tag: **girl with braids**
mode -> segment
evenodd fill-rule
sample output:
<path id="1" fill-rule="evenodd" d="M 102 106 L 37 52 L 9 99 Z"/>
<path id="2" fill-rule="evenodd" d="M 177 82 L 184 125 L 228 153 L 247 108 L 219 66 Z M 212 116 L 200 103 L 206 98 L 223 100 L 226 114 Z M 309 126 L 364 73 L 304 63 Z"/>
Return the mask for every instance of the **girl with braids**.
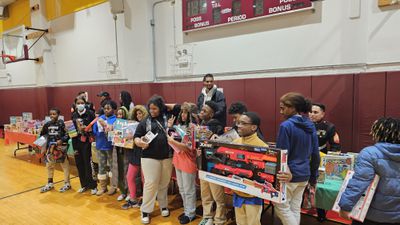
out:
<path id="1" fill-rule="evenodd" d="M 362 150 L 359 155 L 355 167 L 355 172 L 340 200 L 339 205 L 341 207 L 340 216 L 349 219 L 349 213 L 358 201 L 370 184 L 374 178 L 375 174 L 379 175 L 380 179 L 370 206 L 365 219 L 363 223 L 357 221 L 353 221 L 353 225 L 365 224 L 368 225 L 379 225 L 400 224 L 400 142 L 400 120 L 392 118 L 380 118 L 372 124 L 371 134 L 373 139 L 376 143 L 372 146 L 367 147 Z"/>

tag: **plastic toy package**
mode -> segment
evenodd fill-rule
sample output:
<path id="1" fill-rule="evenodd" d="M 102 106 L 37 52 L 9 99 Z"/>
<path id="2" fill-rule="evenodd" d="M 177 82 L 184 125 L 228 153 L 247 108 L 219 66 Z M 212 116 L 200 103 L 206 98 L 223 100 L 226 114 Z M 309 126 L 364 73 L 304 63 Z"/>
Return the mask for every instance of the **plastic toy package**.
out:
<path id="1" fill-rule="evenodd" d="M 205 162 L 202 163 L 203 167 L 199 171 L 199 178 L 238 191 L 239 191 L 271 201 L 281 203 L 286 201 L 286 185 L 278 181 L 276 176 L 278 172 L 287 170 L 287 151 L 275 148 L 260 147 L 236 144 L 230 144 L 225 142 L 209 141 L 200 142 L 200 147 L 203 151 Z"/>

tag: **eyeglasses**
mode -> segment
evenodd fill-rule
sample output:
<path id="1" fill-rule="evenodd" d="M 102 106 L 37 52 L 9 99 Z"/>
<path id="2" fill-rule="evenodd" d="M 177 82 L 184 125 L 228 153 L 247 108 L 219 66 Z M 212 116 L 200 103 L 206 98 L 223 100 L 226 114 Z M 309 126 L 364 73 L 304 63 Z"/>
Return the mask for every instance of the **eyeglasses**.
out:
<path id="1" fill-rule="evenodd" d="M 240 125 L 252 125 L 252 123 L 248 123 L 240 121 L 238 121 L 237 123 L 238 127 Z"/>

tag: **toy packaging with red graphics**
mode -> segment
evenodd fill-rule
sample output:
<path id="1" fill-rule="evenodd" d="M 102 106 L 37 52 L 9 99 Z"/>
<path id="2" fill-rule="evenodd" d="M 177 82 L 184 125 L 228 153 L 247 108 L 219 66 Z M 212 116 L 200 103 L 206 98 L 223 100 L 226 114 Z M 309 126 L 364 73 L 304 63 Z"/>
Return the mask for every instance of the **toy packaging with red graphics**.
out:
<path id="1" fill-rule="evenodd" d="M 223 186 L 228 188 L 255 196 L 273 202 L 282 203 L 286 201 L 286 184 L 278 181 L 276 176 L 278 172 L 287 170 L 287 150 L 265 147 L 260 147 L 238 144 L 232 144 L 213 141 L 205 141 L 200 143 L 200 147 L 205 155 L 203 165 L 199 172 L 199 178 L 203 180 Z"/>

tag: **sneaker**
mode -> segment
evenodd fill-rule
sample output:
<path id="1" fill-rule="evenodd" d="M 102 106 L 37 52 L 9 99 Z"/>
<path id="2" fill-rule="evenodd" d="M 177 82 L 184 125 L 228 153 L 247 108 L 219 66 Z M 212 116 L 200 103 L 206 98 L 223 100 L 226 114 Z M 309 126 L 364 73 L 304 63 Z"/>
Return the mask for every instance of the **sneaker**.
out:
<path id="1" fill-rule="evenodd" d="M 64 186 L 59 189 L 59 192 L 63 193 L 64 192 L 70 189 L 71 189 L 71 185 L 69 183 L 65 183 Z"/>
<path id="2" fill-rule="evenodd" d="M 161 211 L 161 215 L 164 217 L 168 217 L 170 214 L 169 210 L 167 209 L 169 208 L 162 208 Z"/>
<path id="3" fill-rule="evenodd" d="M 100 196 L 107 192 L 107 189 L 98 189 L 96 193 L 97 196 Z"/>
<path id="4" fill-rule="evenodd" d="M 43 193 L 49 191 L 54 188 L 54 184 L 53 183 L 49 183 L 47 184 L 39 190 L 41 191 L 39 192 Z"/>
<path id="5" fill-rule="evenodd" d="M 118 196 L 117 201 L 121 201 L 125 199 L 126 197 L 126 195 L 124 194 L 122 194 Z"/>
<path id="6" fill-rule="evenodd" d="M 200 225 L 213 225 L 213 219 L 209 218 L 203 218 L 199 224 Z"/>
<path id="7" fill-rule="evenodd" d="M 107 193 L 109 195 L 114 195 L 117 191 L 117 189 L 115 187 L 111 186 L 110 187 Z"/>
<path id="8" fill-rule="evenodd" d="M 130 200 L 130 196 L 128 194 L 125 199 L 125 201 L 126 201 Z"/>
<path id="9" fill-rule="evenodd" d="M 193 221 L 193 219 L 194 221 L 196 217 L 195 216 L 191 217 L 185 215 L 183 216 L 179 219 L 180 224 L 187 224 Z"/>
<path id="10" fill-rule="evenodd" d="M 149 224 L 150 222 L 150 215 L 151 214 L 147 213 L 142 212 L 141 218 L 141 222 L 144 224 Z"/>
<path id="11" fill-rule="evenodd" d="M 80 187 L 82 188 L 78 189 L 77 193 L 78 191 L 78 193 L 82 193 L 86 191 L 88 189 L 85 187 Z"/>
<path id="12" fill-rule="evenodd" d="M 185 213 L 181 213 L 178 217 L 178 221 L 179 220 L 184 216 L 185 216 Z"/>
<path id="13" fill-rule="evenodd" d="M 322 223 L 327 220 L 326 217 L 317 217 L 317 221 L 321 223 Z"/>
<path id="14" fill-rule="evenodd" d="M 135 200 L 131 201 L 133 200 L 129 200 L 124 204 L 122 205 L 122 209 L 126 209 L 124 210 L 131 208 L 136 208 L 140 207 L 137 201 Z"/>
<path id="15" fill-rule="evenodd" d="M 98 191 L 97 188 L 93 188 L 95 189 L 91 189 L 91 195 L 96 195 L 97 191 Z"/>

